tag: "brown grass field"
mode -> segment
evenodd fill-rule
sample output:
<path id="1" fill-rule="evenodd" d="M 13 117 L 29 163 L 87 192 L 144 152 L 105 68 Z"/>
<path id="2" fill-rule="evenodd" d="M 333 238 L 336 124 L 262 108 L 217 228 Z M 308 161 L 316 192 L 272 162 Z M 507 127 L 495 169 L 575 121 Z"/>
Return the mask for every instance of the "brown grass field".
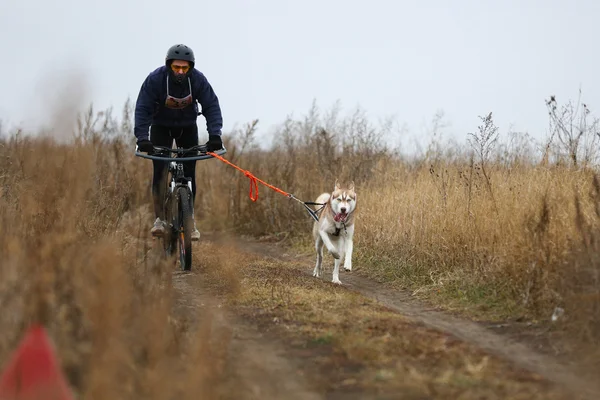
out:
<path id="1" fill-rule="evenodd" d="M 335 179 L 355 182 L 359 198 L 353 272 L 399 289 L 407 289 L 430 303 L 470 318 L 489 321 L 525 320 L 545 327 L 556 346 L 581 355 L 580 360 L 594 367 L 600 331 L 599 232 L 600 224 L 600 186 L 589 150 L 581 145 L 583 156 L 576 159 L 557 138 L 539 151 L 524 135 L 514 135 L 509 142 L 496 141 L 492 118 L 483 118 L 472 148 L 433 141 L 421 156 L 410 159 L 384 146 L 382 137 L 391 132 L 388 125 L 374 126 L 360 113 L 344 119 L 334 113 L 321 115 L 314 109 L 302 120 L 287 119 L 278 129 L 273 147 L 266 153 L 255 144 L 256 124 L 225 134 L 226 158 L 266 181 L 307 201 L 332 188 Z M 31 321 L 43 322 L 52 334 L 71 386 L 85 398 L 226 398 L 231 390 L 225 365 L 230 337 L 218 330 L 213 318 L 223 311 L 202 308 L 184 313 L 182 303 L 167 263 L 159 261 L 148 234 L 153 219 L 150 213 L 151 161 L 133 157 L 134 143 L 128 111 L 120 123 L 108 113 L 90 114 L 82 116 L 72 144 L 10 131 L 0 133 L 0 305 L 0 362 L 6 359 Z M 418 326 L 364 298 L 293 273 L 294 269 L 203 243 L 194 246 L 199 269 L 207 273 L 205 284 L 239 313 L 262 326 L 275 319 L 288 327 L 277 334 L 292 343 L 312 343 L 327 354 L 314 363 L 351 389 L 386 394 L 402 392 L 409 398 L 552 398 L 551 387 L 534 376 L 513 372 L 508 364 L 481 354 L 469 344 L 449 342 L 443 335 Z M 198 162 L 197 222 L 200 231 L 282 240 L 299 253 L 313 251 L 309 233 L 312 220 L 299 204 L 260 185 L 258 202 L 249 201 L 249 178 L 217 160 Z M 549 319 L 558 306 L 565 312 L 554 324 Z M 342 390 L 321 377 L 320 385 L 330 390 Z"/>

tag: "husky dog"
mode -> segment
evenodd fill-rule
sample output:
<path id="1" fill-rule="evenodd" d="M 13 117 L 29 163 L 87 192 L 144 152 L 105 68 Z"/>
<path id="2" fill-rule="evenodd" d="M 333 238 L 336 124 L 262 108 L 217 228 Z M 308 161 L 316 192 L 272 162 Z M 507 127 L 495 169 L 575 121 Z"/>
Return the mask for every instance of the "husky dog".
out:
<path id="1" fill-rule="evenodd" d="M 352 260 L 354 225 L 357 195 L 352 181 L 348 187 L 342 187 L 336 179 L 333 193 L 322 193 L 314 202 L 324 204 L 320 211 L 319 220 L 314 223 L 312 231 L 317 255 L 316 264 L 313 273 L 313 277 L 320 277 L 322 273 L 323 245 L 334 258 L 333 283 L 341 284 L 339 277 L 339 268 L 342 261 L 344 262 L 344 268 L 347 272 L 352 270 Z"/>

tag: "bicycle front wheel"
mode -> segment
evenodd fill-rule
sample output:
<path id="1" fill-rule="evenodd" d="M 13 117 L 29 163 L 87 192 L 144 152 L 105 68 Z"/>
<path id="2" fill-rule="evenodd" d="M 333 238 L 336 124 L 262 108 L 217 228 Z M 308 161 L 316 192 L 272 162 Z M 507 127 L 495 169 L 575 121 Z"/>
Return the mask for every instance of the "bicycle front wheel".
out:
<path id="1" fill-rule="evenodd" d="M 192 262 L 192 243 L 191 236 L 193 229 L 192 200 L 192 194 L 188 187 L 179 187 L 177 191 L 178 211 L 178 225 L 177 230 L 181 269 L 187 271 L 191 270 Z"/>
<path id="2" fill-rule="evenodd" d="M 164 208 L 166 225 L 165 232 L 163 236 L 163 246 L 165 253 L 166 257 L 169 258 L 173 255 L 176 250 L 177 246 L 177 236 L 176 232 L 177 222 L 177 205 L 172 194 L 168 193 L 166 195 L 165 204 Z"/>

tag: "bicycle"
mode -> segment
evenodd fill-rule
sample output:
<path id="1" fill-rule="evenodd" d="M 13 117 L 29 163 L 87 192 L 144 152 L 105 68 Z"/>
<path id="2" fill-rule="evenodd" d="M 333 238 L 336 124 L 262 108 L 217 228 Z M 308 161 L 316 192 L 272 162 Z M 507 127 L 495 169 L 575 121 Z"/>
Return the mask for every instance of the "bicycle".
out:
<path id="1" fill-rule="evenodd" d="M 163 202 L 163 209 L 167 226 L 163 238 L 163 248 L 166 257 L 170 257 L 173 253 L 177 244 L 179 249 L 179 258 L 181 269 L 185 271 L 191 270 L 192 258 L 192 247 L 191 234 L 194 226 L 193 221 L 192 183 L 190 177 L 184 176 L 183 161 L 204 160 L 214 158 L 211 154 L 207 154 L 206 144 L 185 148 L 179 147 L 173 148 L 153 145 L 154 151 L 150 154 L 140 153 L 136 145 L 135 155 L 143 158 L 165 162 L 169 162 L 167 185 Z M 213 153 L 221 156 L 227 152 L 224 146 Z M 168 157 L 169 153 L 174 153 L 176 157 Z M 197 155 L 183 156 L 196 153 Z"/>

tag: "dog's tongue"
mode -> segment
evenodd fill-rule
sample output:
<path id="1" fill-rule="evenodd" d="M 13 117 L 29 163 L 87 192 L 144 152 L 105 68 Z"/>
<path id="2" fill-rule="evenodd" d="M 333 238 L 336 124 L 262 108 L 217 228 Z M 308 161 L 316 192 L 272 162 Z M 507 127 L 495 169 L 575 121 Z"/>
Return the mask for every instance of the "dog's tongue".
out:
<path id="1" fill-rule="evenodd" d="M 345 221 L 347 217 L 347 213 L 339 213 L 334 216 L 334 220 L 337 222 L 343 222 Z"/>

